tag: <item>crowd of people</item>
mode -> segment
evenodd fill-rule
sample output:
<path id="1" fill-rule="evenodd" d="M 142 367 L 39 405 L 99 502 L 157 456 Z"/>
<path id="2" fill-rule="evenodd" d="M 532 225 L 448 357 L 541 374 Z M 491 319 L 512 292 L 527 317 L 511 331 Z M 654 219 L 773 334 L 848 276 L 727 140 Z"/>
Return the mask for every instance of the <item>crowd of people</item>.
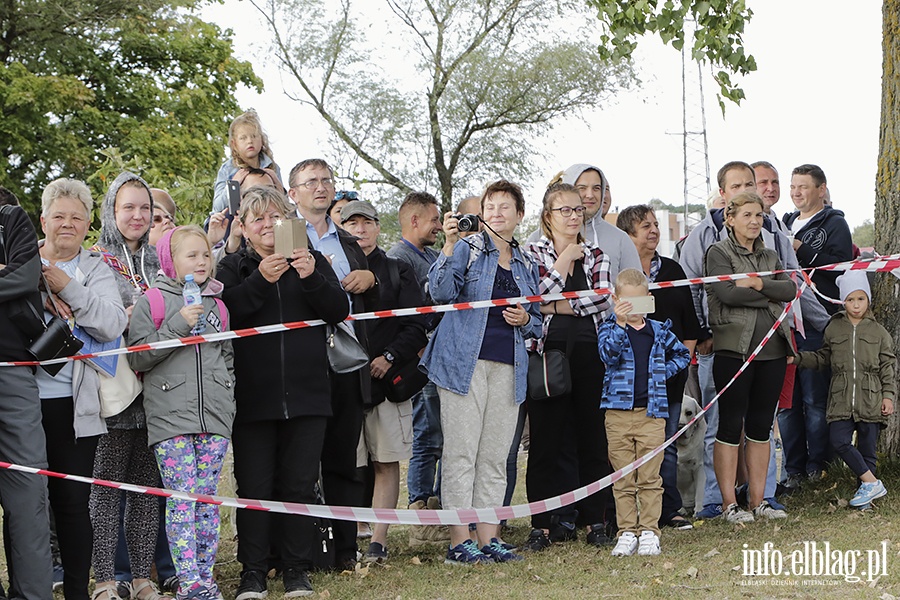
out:
<path id="1" fill-rule="evenodd" d="M 591 164 L 575 164 L 555 177 L 544 193 L 539 229 L 520 244 L 515 237 L 526 211 L 522 187 L 500 179 L 443 216 L 433 194 L 409 192 L 398 209 L 402 238 L 386 251 L 379 246 L 380 212 L 353 191 L 338 191 L 332 167 L 317 157 L 297 162 L 284 181 L 255 112 L 236 118 L 229 132 L 231 156 L 220 169 L 207 228 L 179 225 L 172 197 L 129 172 L 117 176 L 102 201 L 100 238 L 84 248 L 94 200 L 84 182 L 59 178 L 42 192 L 40 241 L 22 208 L 0 210 L 3 260 L 0 264 L 0 361 L 24 361 L 34 335 L 27 320 L 60 317 L 92 348 L 142 344 L 234 329 L 320 318 L 326 326 L 132 353 L 111 362 L 71 361 L 61 369 L 2 367 L 0 459 L 21 465 L 200 494 L 214 494 L 230 444 L 238 495 L 242 498 L 396 509 L 402 462 L 408 461 L 408 507 L 413 510 L 488 508 L 511 503 L 516 457 L 527 422 L 530 442 L 525 486 L 528 501 L 547 499 L 598 480 L 649 453 L 677 430 L 685 392 L 709 407 L 704 452 L 705 487 L 699 504 L 678 494 L 675 445 L 602 491 L 571 505 L 532 516 L 532 532 L 518 549 L 502 538 L 502 523 L 410 527 L 410 543 L 444 543 L 447 564 L 504 563 L 576 538 L 620 556 L 660 554 L 660 529 L 688 530 L 694 517 L 739 523 L 788 516 L 777 496 L 820 476 L 834 449 L 860 479 L 850 506 L 863 507 L 888 493 L 876 474 L 875 442 L 893 406 L 895 383 L 891 336 L 873 319 L 866 274 L 815 271 L 812 290 L 787 273 L 722 279 L 712 284 L 652 289 L 650 284 L 683 279 L 817 267 L 855 257 L 849 230 L 841 212 L 826 204 L 827 184 L 821 168 L 804 164 L 791 172 L 791 198 L 797 209 L 779 219 L 772 210 L 781 195 L 778 173 L 770 163 L 729 162 L 717 174 L 718 191 L 705 219 L 683 240 L 674 259 L 659 254 L 660 226 L 650 205 L 628 206 L 608 223 L 612 194 L 604 171 Z M 10 562 L 10 597 L 47 598 L 53 577 L 49 512 L 54 517 L 66 599 L 209 600 L 223 597 L 214 576 L 219 524 L 218 507 L 2 470 L 0 484 Z M 236 600 L 265 598 L 271 568 L 281 572 L 286 599 L 313 594 L 310 571 L 388 561 L 387 524 L 362 525 L 241 509 L 236 520 L 241 578 Z M 345 321 L 350 313 L 610 288 L 568 299 L 364 321 Z M 555 394 L 535 394 L 531 358 L 556 353 L 567 385 Z M 287 250 L 279 240 L 297 218 L 305 235 Z M 337 356 L 356 348 L 366 352 L 361 363 L 344 367 Z M 776 429 L 784 447 L 784 477 L 775 472 Z M 229 179 L 240 187 L 239 211 L 231 215 Z M 199 287 L 199 299 L 184 301 L 191 282 Z"/>

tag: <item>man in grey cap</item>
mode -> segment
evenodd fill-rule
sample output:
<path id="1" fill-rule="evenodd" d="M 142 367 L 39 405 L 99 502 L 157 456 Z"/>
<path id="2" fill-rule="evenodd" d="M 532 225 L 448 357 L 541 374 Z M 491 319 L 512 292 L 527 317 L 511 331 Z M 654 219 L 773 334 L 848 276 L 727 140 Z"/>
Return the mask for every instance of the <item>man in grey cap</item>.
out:
<path id="1" fill-rule="evenodd" d="M 386 387 L 399 370 L 413 361 L 418 362 L 418 354 L 427 344 L 424 317 L 417 315 L 373 320 L 369 330 L 368 348 L 372 381 L 370 398 L 363 400 L 366 407 L 362 432 L 357 453 L 357 466 L 364 466 L 371 457 L 374 473 L 373 508 L 396 508 L 399 497 L 400 462 L 412 458 L 413 430 L 413 411 L 411 398 L 400 402 L 386 401 Z M 378 212 L 370 202 L 356 200 L 344 205 L 340 214 L 342 227 L 357 238 L 357 243 L 366 255 L 368 265 L 380 282 L 380 294 L 377 302 L 368 308 L 375 310 L 416 307 L 425 304 L 424 295 L 413 268 L 402 260 L 389 257 L 378 245 L 380 225 Z M 365 563 L 383 563 L 387 558 L 387 523 L 374 525 L 372 540 L 363 558 Z"/>
<path id="2" fill-rule="evenodd" d="M 585 238 L 598 246 L 610 260 L 610 280 L 614 281 L 620 271 L 627 268 L 632 268 L 642 271 L 640 259 L 634 244 L 626 233 L 606 221 L 602 210 L 608 185 L 607 179 L 600 168 L 592 165 L 579 163 L 571 166 L 562 173 L 562 182 L 573 185 L 579 193 L 585 208 L 583 232 Z M 529 242 L 538 240 L 541 233 L 539 229 L 529 237 Z"/>

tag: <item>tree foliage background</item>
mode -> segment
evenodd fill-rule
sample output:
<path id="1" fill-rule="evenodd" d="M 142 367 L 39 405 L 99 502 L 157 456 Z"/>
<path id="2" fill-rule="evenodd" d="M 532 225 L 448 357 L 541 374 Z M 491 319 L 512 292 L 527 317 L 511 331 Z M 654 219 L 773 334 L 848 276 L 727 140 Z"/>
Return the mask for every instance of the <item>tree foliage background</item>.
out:
<path id="1" fill-rule="evenodd" d="M 234 57 L 230 32 L 199 19 L 193 12 L 206 0 L 67 0 L 5 0 L 0 9 L 0 183 L 15 192 L 33 217 L 39 210 L 41 189 L 54 178 L 68 176 L 88 180 L 97 199 L 104 193 L 108 177 L 125 166 L 138 170 L 152 186 L 169 188 L 178 201 L 183 220 L 194 220 L 211 205 L 213 176 L 222 160 L 229 122 L 240 110 L 233 95 L 239 83 L 261 90 L 262 85 L 249 64 Z"/>
<path id="2" fill-rule="evenodd" d="M 393 188 L 394 195 L 414 189 L 436 190 L 446 211 L 454 204 L 454 192 L 478 190 L 489 178 L 528 179 L 535 173 L 535 160 L 543 154 L 534 141 L 550 131 L 555 119 L 601 105 L 616 91 L 634 81 L 628 61 L 602 58 L 596 51 L 596 41 L 582 25 L 595 17 L 582 0 L 378 0 L 391 20 L 389 36 L 368 41 L 368 25 L 360 21 L 350 0 L 250 0 L 268 23 L 273 52 L 285 76 L 285 92 L 294 99 L 312 106 L 330 127 L 339 173 L 358 185 L 372 182 Z M 397 56 L 410 57 L 399 70 Z M 409 78 L 411 67 L 418 76 Z"/>

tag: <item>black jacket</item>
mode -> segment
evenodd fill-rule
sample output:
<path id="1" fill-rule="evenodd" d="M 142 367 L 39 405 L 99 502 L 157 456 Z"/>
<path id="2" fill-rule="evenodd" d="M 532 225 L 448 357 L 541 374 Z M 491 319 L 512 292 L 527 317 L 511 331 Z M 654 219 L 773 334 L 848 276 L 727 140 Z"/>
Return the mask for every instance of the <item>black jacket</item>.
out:
<path id="1" fill-rule="evenodd" d="M 425 332 L 425 315 L 414 316 L 381 318 L 370 322 L 368 333 L 369 355 L 372 359 L 382 355 L 386 350 L 395 357 L 394 366 L 403 365 L 414 359 L 418 361 L 418 353 L 428 344 Z M 367 257 L 369 268 L 377 277 L 380 289 L 379 300 L 370 310 L 383 310 L 424 306 L 424 296 L 413 269 L 406 263 L 398 259 L 388 257 L 381 248 L 376 247 Z M 381 385 L 373 385 L 371 392 L 371 404 L 378 404 L 386 399 Z"/>
<path id="2" fill-rule="evenodd" d="M 25 320 L 38 322 L 27 309 L 26 301 L 30 301 L 37 307 L 41 306 L 38 288 L 41 270 L 41 265 L 35 230 L 25 211 L 19 207 L 7 206 L 0 209 L 0 225 L 3 231 L 3 248 L 0 248 L 0 264 L 4 265 L 0 272 L 0 360 L 7 361 L 34 360 L 26 351 L 29 340 L 20 326 Z"/>
<path id="3" fill-rule="evenodd" d="M 655 312 L 646 316 L 651 319 L 663 322 L 671 320 L 671 330 L 680 341 L 689 340 L 698 340 L 701 330 L 694 307 L 692 295 L 689 286 L 658 289 L 651 292 L 655 299 Z M 655 282 L 675 281 L 686 279 L 684 271 L 677 262 L 669 258 L 660 256 L 662 263 Z"/>
<path id="4" fill-rule="evenodd" d="M 235 395 L 237 406 L 236 422 L 288 419 L 299 416 L 331 416 L 331 389 L 329 365 L 325 349 L 325 328 L 318 326 L 277 333 L 234 339 Z M 223 299 L 231 315 L 230 328 L 234 330 L 265 325 L 315 319 L 322 319 L 331 324 L 344 320 L 349 313 L 349 302 L 329 263 L 319 252 L 313 251 L 316 262 L 316 271 L 305 279 L 301 279 L 294 269 L 288 269 L 275 284 L 267 282 L 258 270 L 260 258 L 252 249 L 244 249 L 227 256 L 220 262 L 217 277 L 224 285 Z"/>
<path id="5" fill-rule="evenodd" d="M 793 237 L 802 242 L 796 251 L 799 264 L 805 268 L 817 267 L 852 260 L 853 256 L 851 231 L 844 218 L 844 213 L 825 204 L 823 209 L 812 217 L 809 222 Z M 835 280 L 842 272 L 834 271 L 817 271 L 811 277 L 818 290 L 830 298 L 839 299 L 839 290 Z M 818 298 L 829 314 L 833 314 L 842 307 Z M 789 229 L 799 215 L 799 210 L 782 217 Z"/>

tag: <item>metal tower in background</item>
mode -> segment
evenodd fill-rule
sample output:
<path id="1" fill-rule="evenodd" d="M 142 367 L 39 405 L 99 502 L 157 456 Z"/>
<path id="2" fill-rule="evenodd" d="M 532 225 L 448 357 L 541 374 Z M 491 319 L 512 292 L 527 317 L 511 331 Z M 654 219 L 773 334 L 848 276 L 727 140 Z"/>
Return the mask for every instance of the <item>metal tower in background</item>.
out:
<path id="1" fill-rule="evenodd" d="M 704 204 L 710 192 L 710 177 L 703 84 L 703 75 L 700 63 L 694 60 L 690 53 L 694 22 L 685 22 L 685 43 L 681 50 L 682 60 L 682 92 L 683 126 L 682 132 L 683 150 L 684 205 L 685 224 L 688 225 L 689 212 L 688 204 Z"/>

